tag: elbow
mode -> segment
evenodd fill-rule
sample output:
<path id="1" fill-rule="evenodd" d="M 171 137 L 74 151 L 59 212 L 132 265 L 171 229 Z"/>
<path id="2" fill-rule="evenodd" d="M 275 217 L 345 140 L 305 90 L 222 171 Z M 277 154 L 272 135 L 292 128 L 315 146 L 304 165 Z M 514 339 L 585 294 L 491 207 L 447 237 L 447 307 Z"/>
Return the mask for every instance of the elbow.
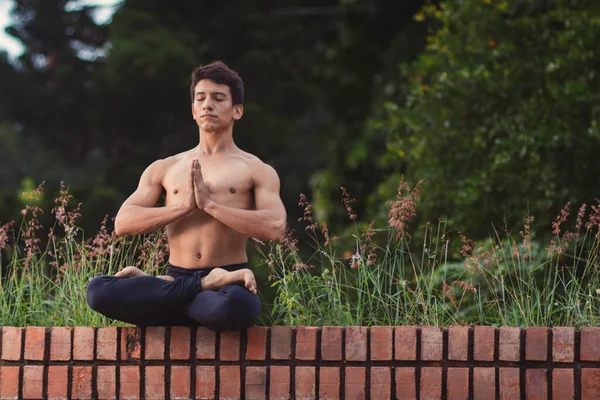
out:
<path id="1" fill-rule="evenodd" d="M 124 236 L 128 234 L 124 226 L 123 218 L 118 215 L 117 216 L 114 225 L 114 232 L 116 236 Z"/>
<path id="2" fill-rule="evenodd" d="M 269 240 L 276 241 L 281 241 L 281 239 L 284 235 L 286 230 L 286 221 L 284 220 L 278 220 L 276 221 L 275 221 L 271 230 Z"/>

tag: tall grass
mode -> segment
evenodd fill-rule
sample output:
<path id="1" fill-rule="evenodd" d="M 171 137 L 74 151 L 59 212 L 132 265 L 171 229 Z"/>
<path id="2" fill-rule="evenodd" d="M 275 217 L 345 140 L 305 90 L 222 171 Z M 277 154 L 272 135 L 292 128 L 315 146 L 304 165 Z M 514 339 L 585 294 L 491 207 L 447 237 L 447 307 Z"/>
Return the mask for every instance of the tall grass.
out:
<path id="1" fill-rule="evenodd" d="M 476 243 L 456 231 L 447 231 L 446 222 L 440 221 L 435 225 L 427 224 L 423 227 L 422 242 L 414 243 L 408 233 L 408 221 L 415 216 L 415 207 L 420 187 L 411 188 L 402 180 L 395 203 L 390 202 L 388 225 L 375 229 L 372 223 L 364 230 L 355 222 L 351 257 L 342 257 L 346 244 L 330 235 L 327 226 L 313 222 L 311 206 L 303 196 L 299 204 L 305 208 L 304 218 L 314 251 L 307 259 L 302 259 L 296 241 L 289 231 L 283 243 L 272 243 L 260 253 L 271 270 L 270 282 L 277 290 L 277 297 L 272 308 L 271 323 L 293 325 L 429 325 L 443 326 L 462 324 L 526 326 L 570 326 L 597 325 L 600 321 L 600 279 L 598 262 L 600 215 L 600 206 L 592 206 L 586 221 L 586 205 L 580 209 L 574 231 L 563 231 L 569 215 L 570 204 L 566 206 L 553 224 L 552 238 L 546 247 L 533 242 L 530 230 L 531 217 L 527 218 L 517 238 L 507 228 L 501 233 L 496 230 L 488 240 Z M 347 193 L 342 187 L 344 204 L 351 220 L 356 222 Z M 411 245 L 420 250 L 413 253 Z"/>
<path id="2" fill-rule="evenodd" d="M 600 321 L 600 280 L 598 263 L 600 215 L 600 205 L 581 208 L 571 231 L 564 229 L 569 224 L 570 204 L 566 207 L 552 224 L 552 238 L 546 246 L 532 239 L 531 218 L 527 219 L 517 235 L 498 230 L 486 241 L 473 242 L 457 231 L 449 229 L 444 221 L 423 226 L 419 235 L 409 236 L 408 224 L 415 217 L 415 206 L 419 196 L 419 186 L 411 188 L 402 180 L 395 201 L 391 201 L 387 224 L 380 227 L 359 222 L 352 210 L 353 199 L 343 189 L 342 202 L 354 229 L 343 231 L 341 238 L 330 234 L 327 226 L 313 221 L 311 205 L 303 195 L 300 201 L 312 250 L 308 256 L 298 250 L 298 240 L 288 231 L 282 241 L 256 245 L 257 250 L 270 274 L 268 284 L 275 288 L 276 296 L 263 323 L 294 325 L 426 325 L 478 324 L 482 325 L 543 326 L 563 325 L 570 326 L 597 325 Z M 63 185 L 51 211 L 54 223 L 50 228 L 42 227 L 39 221 L 43 210 L 37 205 L 42 192 L 41 187 L 29 195 L 20 225 L 0 224 L 0 325 L 20 326 L 125 325 L 106 318 L 90 309 L 86 301 L 86 283 L 96 275 L 112 275 L 126 265 L 135 265 L 152 274 L 163 274 L 167 258 L 167 244 L 164 232 L 128 238 L 117 237 L 106 229 L 106 218 L 98 233 L 88 239 L 76 224 L 81 211 Z"/>
<path id="3" fill-rule="evenodd" d="M 116 236 L 107 232 L 105 218 L 98 233 L 87 241 L 83 233 L 76 225 L 81 203 L 71 208 L 72 198 L 65 187 L 61 184 L 61 190 L 51 211 L 54 216 L 54 225 L 47 230 L 40 224 L 39 218 L 43 211 L 37 204 L 42 194 L 42 186 L 29 194 L 28 205 L 23 209 L 21 225 L 15 228 L 13 222 L 0 226 L 0 272 L 0 324 L 12 326 L 101 326 L 125 324 L 107 318 L 89 308 L 86 301 L 86 284 L 92 278 L 99 275 L 112 275 L 127 265 L 135 265 L 150 273 L 165 264 L 166 242 L 163 231 L 149 235 L 126 238 Z"/>

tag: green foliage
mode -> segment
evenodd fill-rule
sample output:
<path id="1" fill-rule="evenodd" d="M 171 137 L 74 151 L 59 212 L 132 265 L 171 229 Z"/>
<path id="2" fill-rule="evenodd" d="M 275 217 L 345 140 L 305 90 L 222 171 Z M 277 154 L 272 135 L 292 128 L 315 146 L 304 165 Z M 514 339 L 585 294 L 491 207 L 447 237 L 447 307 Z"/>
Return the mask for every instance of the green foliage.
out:
<path id="1" fill-rule="evenodd" d="M 485 237 L 490 222 L 499 223 L 505 220 L 508 226 L 515 226 L 526 210 L 546 224 L 564 204 L 589 202 L 598 194 L 597 178 L 600 168 L 596 155 L 600 149 L 600 59 L 597 52 L 600 39 L 600 11 L 596 2 L 569 0 L 538 1 L 524 0 L 515 2 L 469 0 L 443 2 L 438 6 L 427 6 L 414 18 L 429 21 L 434 25 L 427 39 L 427 48 L 414 63 L 401 65 L 399 73 L 409 81 L 401 97 L 391 95 L 385 105 L 385 113 L 372 127 L 387 135 L 387 151 L 381 161 L 390 167 L 404 165 L 407 178 L 412 181 L 426 179 L 421 209 L 426 218 L 446 214 L 452 223 L 479 237 Z M 395 186 L 388 185 L 382 193 L 390 193 Z"/>
<path id="2" fill-rule="evenodd" d="M 425 225 L 421 243 L 399 234 L 398 228 L 389 226 L 361 231 L 355 225 L 353 250 L 350 258 L 341 258 L 341 252 L 349 246 L 330 237 L 325 227 L 320 233 L 312 221 L 308 227 L 315 251 L 306 258 L 299 254 L 296 240 L 289 234 L 282 243 L 273 243 L 262 250 L 262 256 L 271 272 L 270 281 L 277 290 L 269 324 L 304 325 L 324 326 L 329 325 L 431 325 L 438 326 L 461 325 L 544 326 L 572 326 L 597 325 L 600 321 L 600 271 L 598 267 L 598 250 L 600 246 L 600 227 L 598 223 L 600 205 L 595 205 L 584 224 L 582 213 L 578 219 L 578 228 L 573 231 L 561 231 L 565 219 L 555 223 L 555 233 L 547 247 L 531 241 L 530 220 L 525 223 L 520 239 L 507 232 L 498 232 L 487 240 L 476 243 L 450 229 L 441 221 L 437 226 Z M 454 241 L 462 245 L 462 260 L 454 263 L 450 258 Z M 422 248 L 419 254 L 412 248 Z"/>

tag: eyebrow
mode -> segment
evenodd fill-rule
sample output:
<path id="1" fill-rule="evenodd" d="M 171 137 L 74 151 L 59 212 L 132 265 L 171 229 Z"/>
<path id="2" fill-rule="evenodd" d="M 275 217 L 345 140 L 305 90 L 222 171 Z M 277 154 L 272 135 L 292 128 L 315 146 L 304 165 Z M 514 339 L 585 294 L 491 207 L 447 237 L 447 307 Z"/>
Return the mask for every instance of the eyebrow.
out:
<path id="1" fill-rule="evenodd" d="M 213 93 L 215 95 L 221 95 L 226 96 L 228 95 L 224 92 L 210 92 L 208 93 Z M 196 95 L 201 95 L 206 94 L 206 93 L 202 91 L 200 92 L 196 92 L 195 95 L 198 96 Z"/>

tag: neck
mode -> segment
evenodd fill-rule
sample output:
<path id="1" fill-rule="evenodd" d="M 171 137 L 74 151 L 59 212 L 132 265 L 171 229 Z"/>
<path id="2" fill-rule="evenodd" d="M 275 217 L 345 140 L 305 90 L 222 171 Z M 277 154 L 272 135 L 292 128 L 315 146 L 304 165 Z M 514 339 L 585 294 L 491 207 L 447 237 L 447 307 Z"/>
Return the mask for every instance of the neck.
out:
<path id="1" fill-rule="evenodd" d="M 205 131 L 200 129 L 199 139 L 199 144 L 198 148 L 204 153 L 208 155 L 218 153 L 222 153 L 235 147 L 233 140 L 232 133 L 231 129 L 221 132 L 217 132 Z"/>

